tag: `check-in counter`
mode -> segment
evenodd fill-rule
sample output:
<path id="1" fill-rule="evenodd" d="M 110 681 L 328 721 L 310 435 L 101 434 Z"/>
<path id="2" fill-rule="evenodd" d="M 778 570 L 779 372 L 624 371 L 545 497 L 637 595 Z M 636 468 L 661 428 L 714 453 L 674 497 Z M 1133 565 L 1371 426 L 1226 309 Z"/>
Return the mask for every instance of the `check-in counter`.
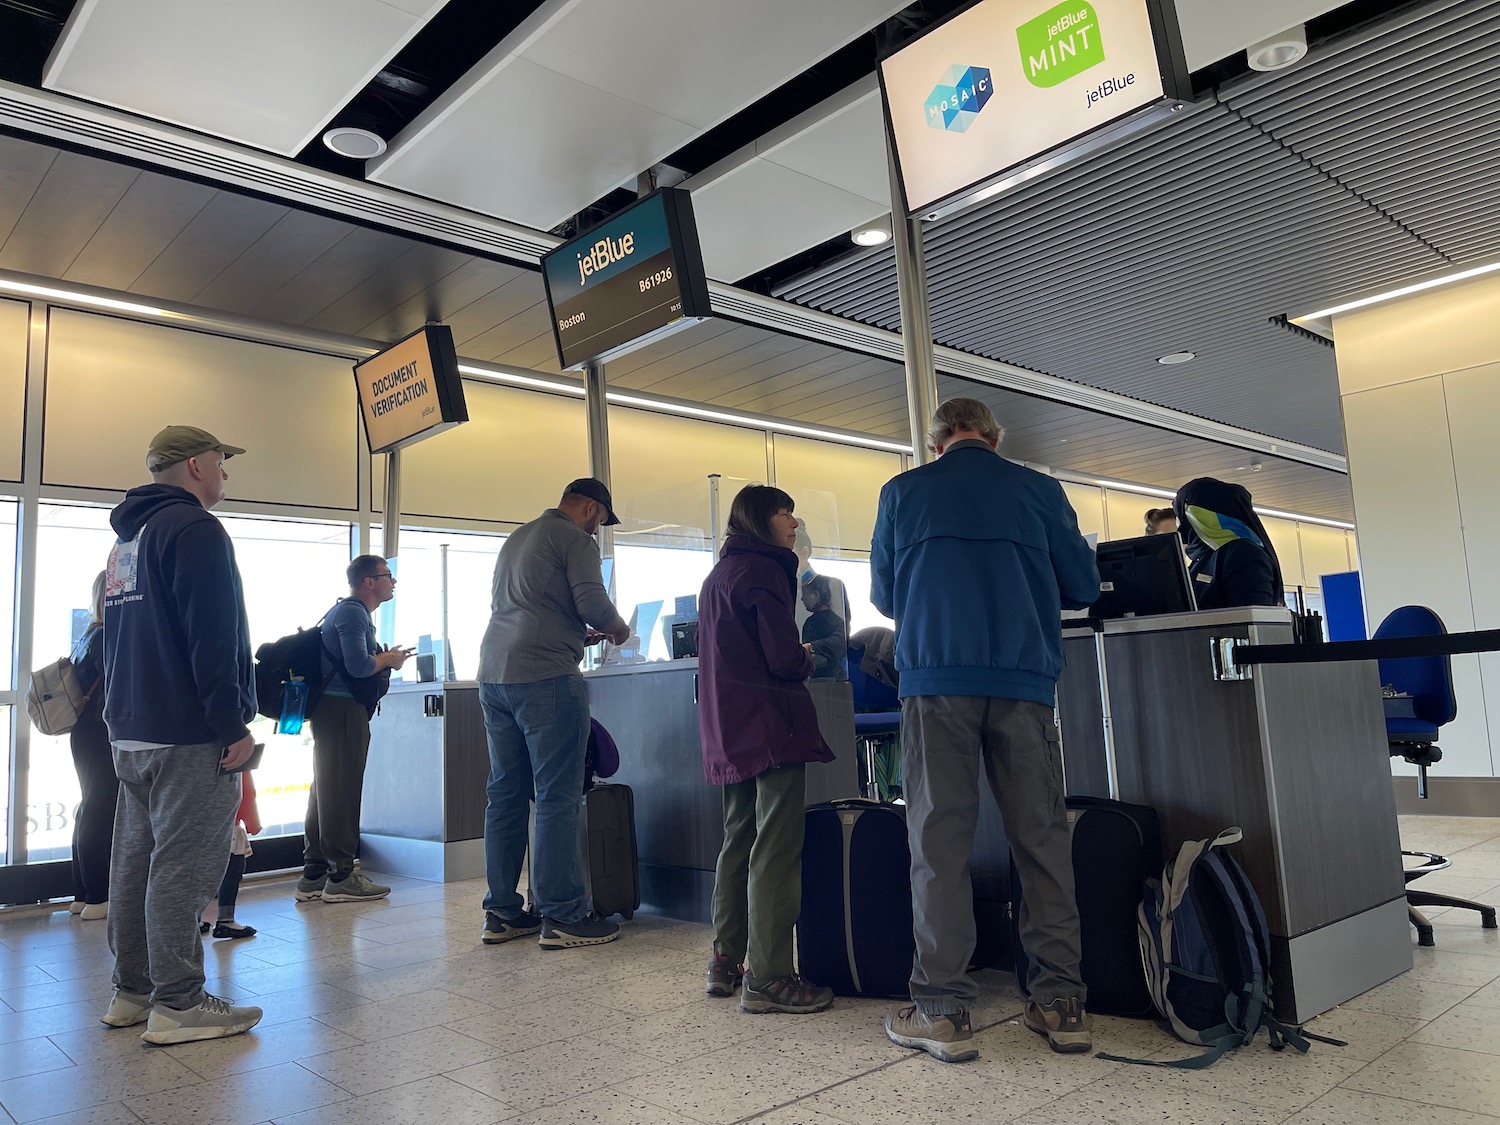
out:
<path id="1" fill-rule="evenodd" d="M 1262 900 L 1272 936 L 1273 972 L 1278 1017 L 1299 1023 L 1398 975 L 1412 966 L 1399 839 L 1376 663 L 1370 662 L 1255 666 L 1248 681 L 1215 680 L 1211 648 L 1215 638 L 1239 638 L 1253 643 L 1284 644 L 1294 640 L 1288 610 L 1258 607 L 1110 621 L 1102 629 L 1107 691 L 1101 691 L 1095 634 L 1083 628 L 1064 631 L 1065 670 L 1059 685 L 1059 715 L 1069 793 L 1109 796 L 1104 734 L 1106 703 L 1113 735 L 1119 799 L 1157 808 L 1169 857 L 1183 841 L 1213 836 L 1227 826 L 1241 826 L 1245 840 L 1232 848 Z"/>
<path id="2" fill-rule="evenodd" d="M 362 862 L 376 871 L 438 881 L 456 881 L 484 876 L 483 830 L 489 760 L 477 683 L 470 681 L 394 683 L 371 724 L 371 743 L 363 790 L 360 840 Z"/>
<path id="3" fill-rule="evenodd" d="M 637 844 L 643 904 L 676 917 L 708 922 L 715 866 L 723 838 L 722 788 L 704 781 L 696 699 L 698 660 L 686 660 L 605 667 L 585 674 L 591 714 L 609 730 L 619 746 L 621 766 L 613 780 L 633 786 L 635 799 Z M 824 737 L 837 756 L 835 761 L 807 766 L 807 804 L 859 795 L 852 692 L 847 681 L 813 680 L 808 682 Z"/>
<path id="4" fill-rule="evenodd" d="M 438 881 L 456 881 L 484 875 L 483 834 L 489 761 L 477 682 L 394 683 L 371 726 L 371 744 L 363 795 L 360 856 L 373 870 Z M 611 780 L 634 788 L 643 904 L 675 916 L 707 921 L 715 864 L 722 841 L 722 790 L 704 780 L 698 732 L 696 696 L 696 659 L 608 667 L 585 674 L 592 716 L 606 727 L 619 745 L 621 767 Z M 859 795 L 852 695 L 848 682 L 808 681 L 825 738 L 838 755 L 836 761 L 808 766 L 807 803 Z"/>

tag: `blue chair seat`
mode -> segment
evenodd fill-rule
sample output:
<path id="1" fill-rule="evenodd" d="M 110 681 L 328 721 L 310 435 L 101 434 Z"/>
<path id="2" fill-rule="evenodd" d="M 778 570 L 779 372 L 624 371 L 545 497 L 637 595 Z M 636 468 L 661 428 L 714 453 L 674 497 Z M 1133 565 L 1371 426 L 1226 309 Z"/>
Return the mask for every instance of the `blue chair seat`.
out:
<path id="1" fill-rule="evenodd" d="M 899 732 L 901 713 L 895 712 L 857 713 L 855 717 L 855 731 L 858 736 L 869 736 Z"/>

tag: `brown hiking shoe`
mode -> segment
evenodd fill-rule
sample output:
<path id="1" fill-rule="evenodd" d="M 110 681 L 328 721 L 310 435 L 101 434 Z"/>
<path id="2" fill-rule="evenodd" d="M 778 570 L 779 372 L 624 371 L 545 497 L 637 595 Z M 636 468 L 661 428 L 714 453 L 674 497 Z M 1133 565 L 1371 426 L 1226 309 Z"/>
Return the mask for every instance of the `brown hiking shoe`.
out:
<path id="1" fill-rule="evenodd" d="M 767 1013 L 808 1014 L 820 1011 L 830 1006 L 833 1000 L 833 990 L 827 987 L 818 987 L 796 973 L 770 978 L 756 978 L 747 972 L 743 980 L 740 1010 L 749 1013 Z"/>
<path id="2" fill-rule="evenodd" d="M 1044 1007 L 1034 1000 L 1029 1000 L 1025 1008 L 1024 1023 L 1031 1030 L 1046 1037 L 1051 1048 L 1059 1053 L 1080 1053 L 1090 1051 L 1092 1043 L 1087 1014 L 1081 1002 L 1075 998 L 1056 1000 Z"/>
<path id="3" fill-rule="evenodd" d="M 972 1035 L 970 1016 L 967 1010 L 949 1014 L 928 1015 L 914 1005 L 891 1010 L 886 1016 L 885 1028 L 888 1039 L 900 1046 L 923 1050 L 942 1061 L 950 1063 L 964 1062 L 976 1058 L 979 1052 L 971 1045 Z"/>
<path id="4" fill-rule="evenodd" d="M 725 954 L 713 953 L 710 958 L 707 970 L 706 991 L 707 995 L 717 997 L 730 997 L 739 989 L 744 975 L 744 967 Z"/>

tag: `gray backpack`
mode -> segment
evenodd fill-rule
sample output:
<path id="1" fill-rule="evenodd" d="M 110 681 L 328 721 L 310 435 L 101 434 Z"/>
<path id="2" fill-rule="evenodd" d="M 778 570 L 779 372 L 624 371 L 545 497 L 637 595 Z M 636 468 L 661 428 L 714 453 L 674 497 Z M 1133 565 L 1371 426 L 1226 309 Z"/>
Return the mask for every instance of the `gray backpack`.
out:
<path id="1" fill-rule="evenodd" d="M 26 706 L 32 725 L 43 734 L 53 736 L 67 734 L 72 730 L 95 693 L 103 689 L 103 676 L 86 689 L 81 685 L 78 666 L 100 627 L 92 624 L 76 644 L 71 654 L 33 672 L 26 698 Z"/>

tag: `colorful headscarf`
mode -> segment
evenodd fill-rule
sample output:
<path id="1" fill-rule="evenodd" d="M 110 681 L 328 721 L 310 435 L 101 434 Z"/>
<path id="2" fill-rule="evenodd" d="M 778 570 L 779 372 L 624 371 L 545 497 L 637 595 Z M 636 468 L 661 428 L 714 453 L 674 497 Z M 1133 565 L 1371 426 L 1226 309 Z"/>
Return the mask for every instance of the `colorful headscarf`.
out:
<path id="1" fill-rule="evenodd" d="M 1251 494 L 1244 487 L 1204 476 L 1188 482 L 1179 489 L 1172 505 L 1179 519 L 1179 530 L 1185 549 L 1195 563 L 1203 563 L 1216 551 L 1236 540 L 1245 540 L 1264 550 L 1271 560 L 1276 591 L 1283 589 L 1283 578 L 1278 557 L 1268 534 L 1253 506 Z"/>

